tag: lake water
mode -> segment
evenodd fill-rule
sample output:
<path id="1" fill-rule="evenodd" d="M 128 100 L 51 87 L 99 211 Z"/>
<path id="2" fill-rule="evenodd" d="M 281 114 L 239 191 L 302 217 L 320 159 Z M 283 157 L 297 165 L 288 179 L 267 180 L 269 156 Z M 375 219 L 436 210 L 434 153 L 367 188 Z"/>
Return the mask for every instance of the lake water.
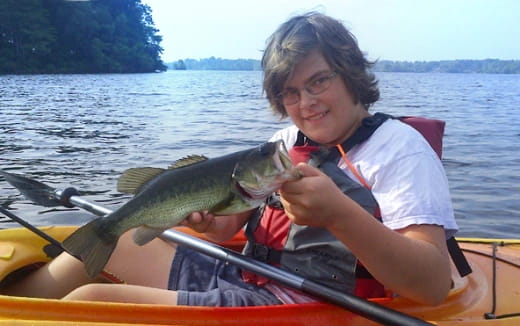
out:
<path id="1" fill-rule="evenodd" d="M 172 71 L 158 74 L 145 74 L 0 76 L 0 168 L 26 175 L 60 189 L 73 186 L 84 192 L 86 198 L 114 208 L 129 198 L 115 191 L 117 178 L 126 168 L 142 166 L 165 167 L 177 159 L 189 154 L 202 154 L 212 157 L 254 146 L 268 139 L 275 130 L 288 125 L 289 121 L 281 121 L 270 112 L 261 92 L 261 72 L 190 71 Z M 415 115 L 440 119 L 447 121 L 443 155 L 457 220 L 461 229 L 458 236 L 519 238 L 520 232 L 520 101 L 520 75 L 378 73 L 382 98 L 370 112 L 380 111 L 396 115 Z M 0 179 L 0 203 L 36 225 L 65 224 L 81 224 L 90 219 L 90 215 L 78 210 L 50 209 L 33 205 L 8 184 Z M 0 219 L 0 227 L 16 227 L 15 223 Z"/>

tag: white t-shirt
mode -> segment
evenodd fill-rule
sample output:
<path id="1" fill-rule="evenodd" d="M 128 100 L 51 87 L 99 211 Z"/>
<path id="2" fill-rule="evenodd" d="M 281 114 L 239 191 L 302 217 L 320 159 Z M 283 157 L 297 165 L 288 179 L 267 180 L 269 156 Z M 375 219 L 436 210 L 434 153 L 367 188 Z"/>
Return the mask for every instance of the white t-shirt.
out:
<path id="1" fill-rule="evenodd" d="M 443 166 L 437 155 L 420 133 L 410 126 L 397 120 L 389 119 L 379 127 L 369 139 L 363 143 L 356 146 L 347 152 L 347 156 L 358 172 L 371 187 L 372 192 L 379 205 L 382 221 L 387 227 L 394 230 L 401 229 L 414 224 L 431 224 L 443 226 L 448 238 L 455 234 L 458 229 L 454 216 L 449 190 L 448 181 Z M 282 139 L 289 150 L 296 141 L 298 129 L 293 125 L 277 132 L 270 141 Z M 340 160 L 339 167 L 354 180 L 359 182 L 342 159 Z"/>

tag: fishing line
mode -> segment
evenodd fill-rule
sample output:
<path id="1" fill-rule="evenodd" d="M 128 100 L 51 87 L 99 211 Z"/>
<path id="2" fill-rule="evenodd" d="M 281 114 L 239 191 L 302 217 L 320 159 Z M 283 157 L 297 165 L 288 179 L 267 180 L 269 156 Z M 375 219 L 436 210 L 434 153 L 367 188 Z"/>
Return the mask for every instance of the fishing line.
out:
<path id="1" fill-rule="evenodd" d="M 469 249 L 465 248 L 462 248 L 462 251 L 474 254 L 493 258 L 493 255 L 476 250 Z M 495 260 L 514 266 L 512 267 L 520 268 L 520 264 L 514 262 L 510 260 L 508 260 L 504 258 L 499 257 L 495 255 L 494 259 L 497 259 Z M 507 243 L 503 243 L 501 244 L 497 244 L 500 246 L 504 246 L 508 245 Z"/>
<path id="2" fill-rule="evenodd" d="M 497 243 L 493 241 L 492 246 L 492 298 L 492 305 L 491 312 L 487 313 L 484 314 L 484 318 L 487 319 L 496 319 L 496 314 L 495 316 L 497 298 L 496 293 L 496 259 Z"/>
<path id="3" fill-rule="evenodd" d="M 493 319 L 503 319 L 513 317 L 520 316 L 520 312 L 518 313 L 514 313 L 498 315 L 495 315 L 497 303 L 497 288 L 496 290 L 497 273 L 496 264 L 497 260 L 502 262 L 509 263 L 513 265 L 518 267 L 518 265 L 504 259 L 502 259 L 496 256 L 497 248 L 499 244 L 496 242 L 492 242 L 492 255 L 491 253 L 492 260 L 492 305 L 491 312 L 484 314 L 484 318 L 488 320 Z M 489 254 L 479 253 L 485 256 L 490 256 Z M 470 250 L 466 251 L 475 252 Z M 501 245 L 504 246 L 503 242 Z"/>

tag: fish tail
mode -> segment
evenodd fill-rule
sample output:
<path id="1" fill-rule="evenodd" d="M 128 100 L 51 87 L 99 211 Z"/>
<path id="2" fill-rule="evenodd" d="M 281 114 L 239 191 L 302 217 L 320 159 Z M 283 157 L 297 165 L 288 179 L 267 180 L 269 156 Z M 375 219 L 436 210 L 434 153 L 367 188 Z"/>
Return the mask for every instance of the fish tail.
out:
<path id="1" fill-rule="evenodd" d="M 109 259 L 116 246 L 118 240 L 118 236 L 109 234 L 109 232 L 101 232 L 101 219 L 98 218 L 81 227 L 64 240 L 63 246 L 68 253 L 79 258 L 83 261 L 86 271 L 90 278 L 94 278 L 102 271 Z"/>

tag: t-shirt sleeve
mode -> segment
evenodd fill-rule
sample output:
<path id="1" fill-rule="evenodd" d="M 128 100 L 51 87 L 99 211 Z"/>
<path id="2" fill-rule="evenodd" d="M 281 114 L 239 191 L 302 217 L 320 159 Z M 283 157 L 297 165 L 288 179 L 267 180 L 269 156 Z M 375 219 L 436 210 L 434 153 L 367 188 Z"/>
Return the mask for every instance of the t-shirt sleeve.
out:
<path id="1" fill-rule="evenodd" d="M 382 222 L 391 229 L 398 230 L 414 224 L 431 224 L 443 226 L 446 231 L 447 237 L 451 237 L 458 229 L 455 221 L 447 177 L 442 164 L 437 155 L 426 141 L 415 129 L 398 121 L 390 120 L 381 125 L 368 141 L 349 151 L 352 161 L 360 173 L 371 186 L 371 190 L 378 203 L 381 212 Z"/>
<path id="2" fill-rule="evenodd" d="M 458 229 L 454 217 L 449 190 L 448 181 L 441 162 L 430 151 L 414 152 L 388 164 L 380 169 L 372 188 L 373 193 L 380 206 L 383 223 L 392 229 L 400 229 L 415 224 L 433 224 L 443 226 L 446 231 L 446 236 L 451 237 Z"/>

